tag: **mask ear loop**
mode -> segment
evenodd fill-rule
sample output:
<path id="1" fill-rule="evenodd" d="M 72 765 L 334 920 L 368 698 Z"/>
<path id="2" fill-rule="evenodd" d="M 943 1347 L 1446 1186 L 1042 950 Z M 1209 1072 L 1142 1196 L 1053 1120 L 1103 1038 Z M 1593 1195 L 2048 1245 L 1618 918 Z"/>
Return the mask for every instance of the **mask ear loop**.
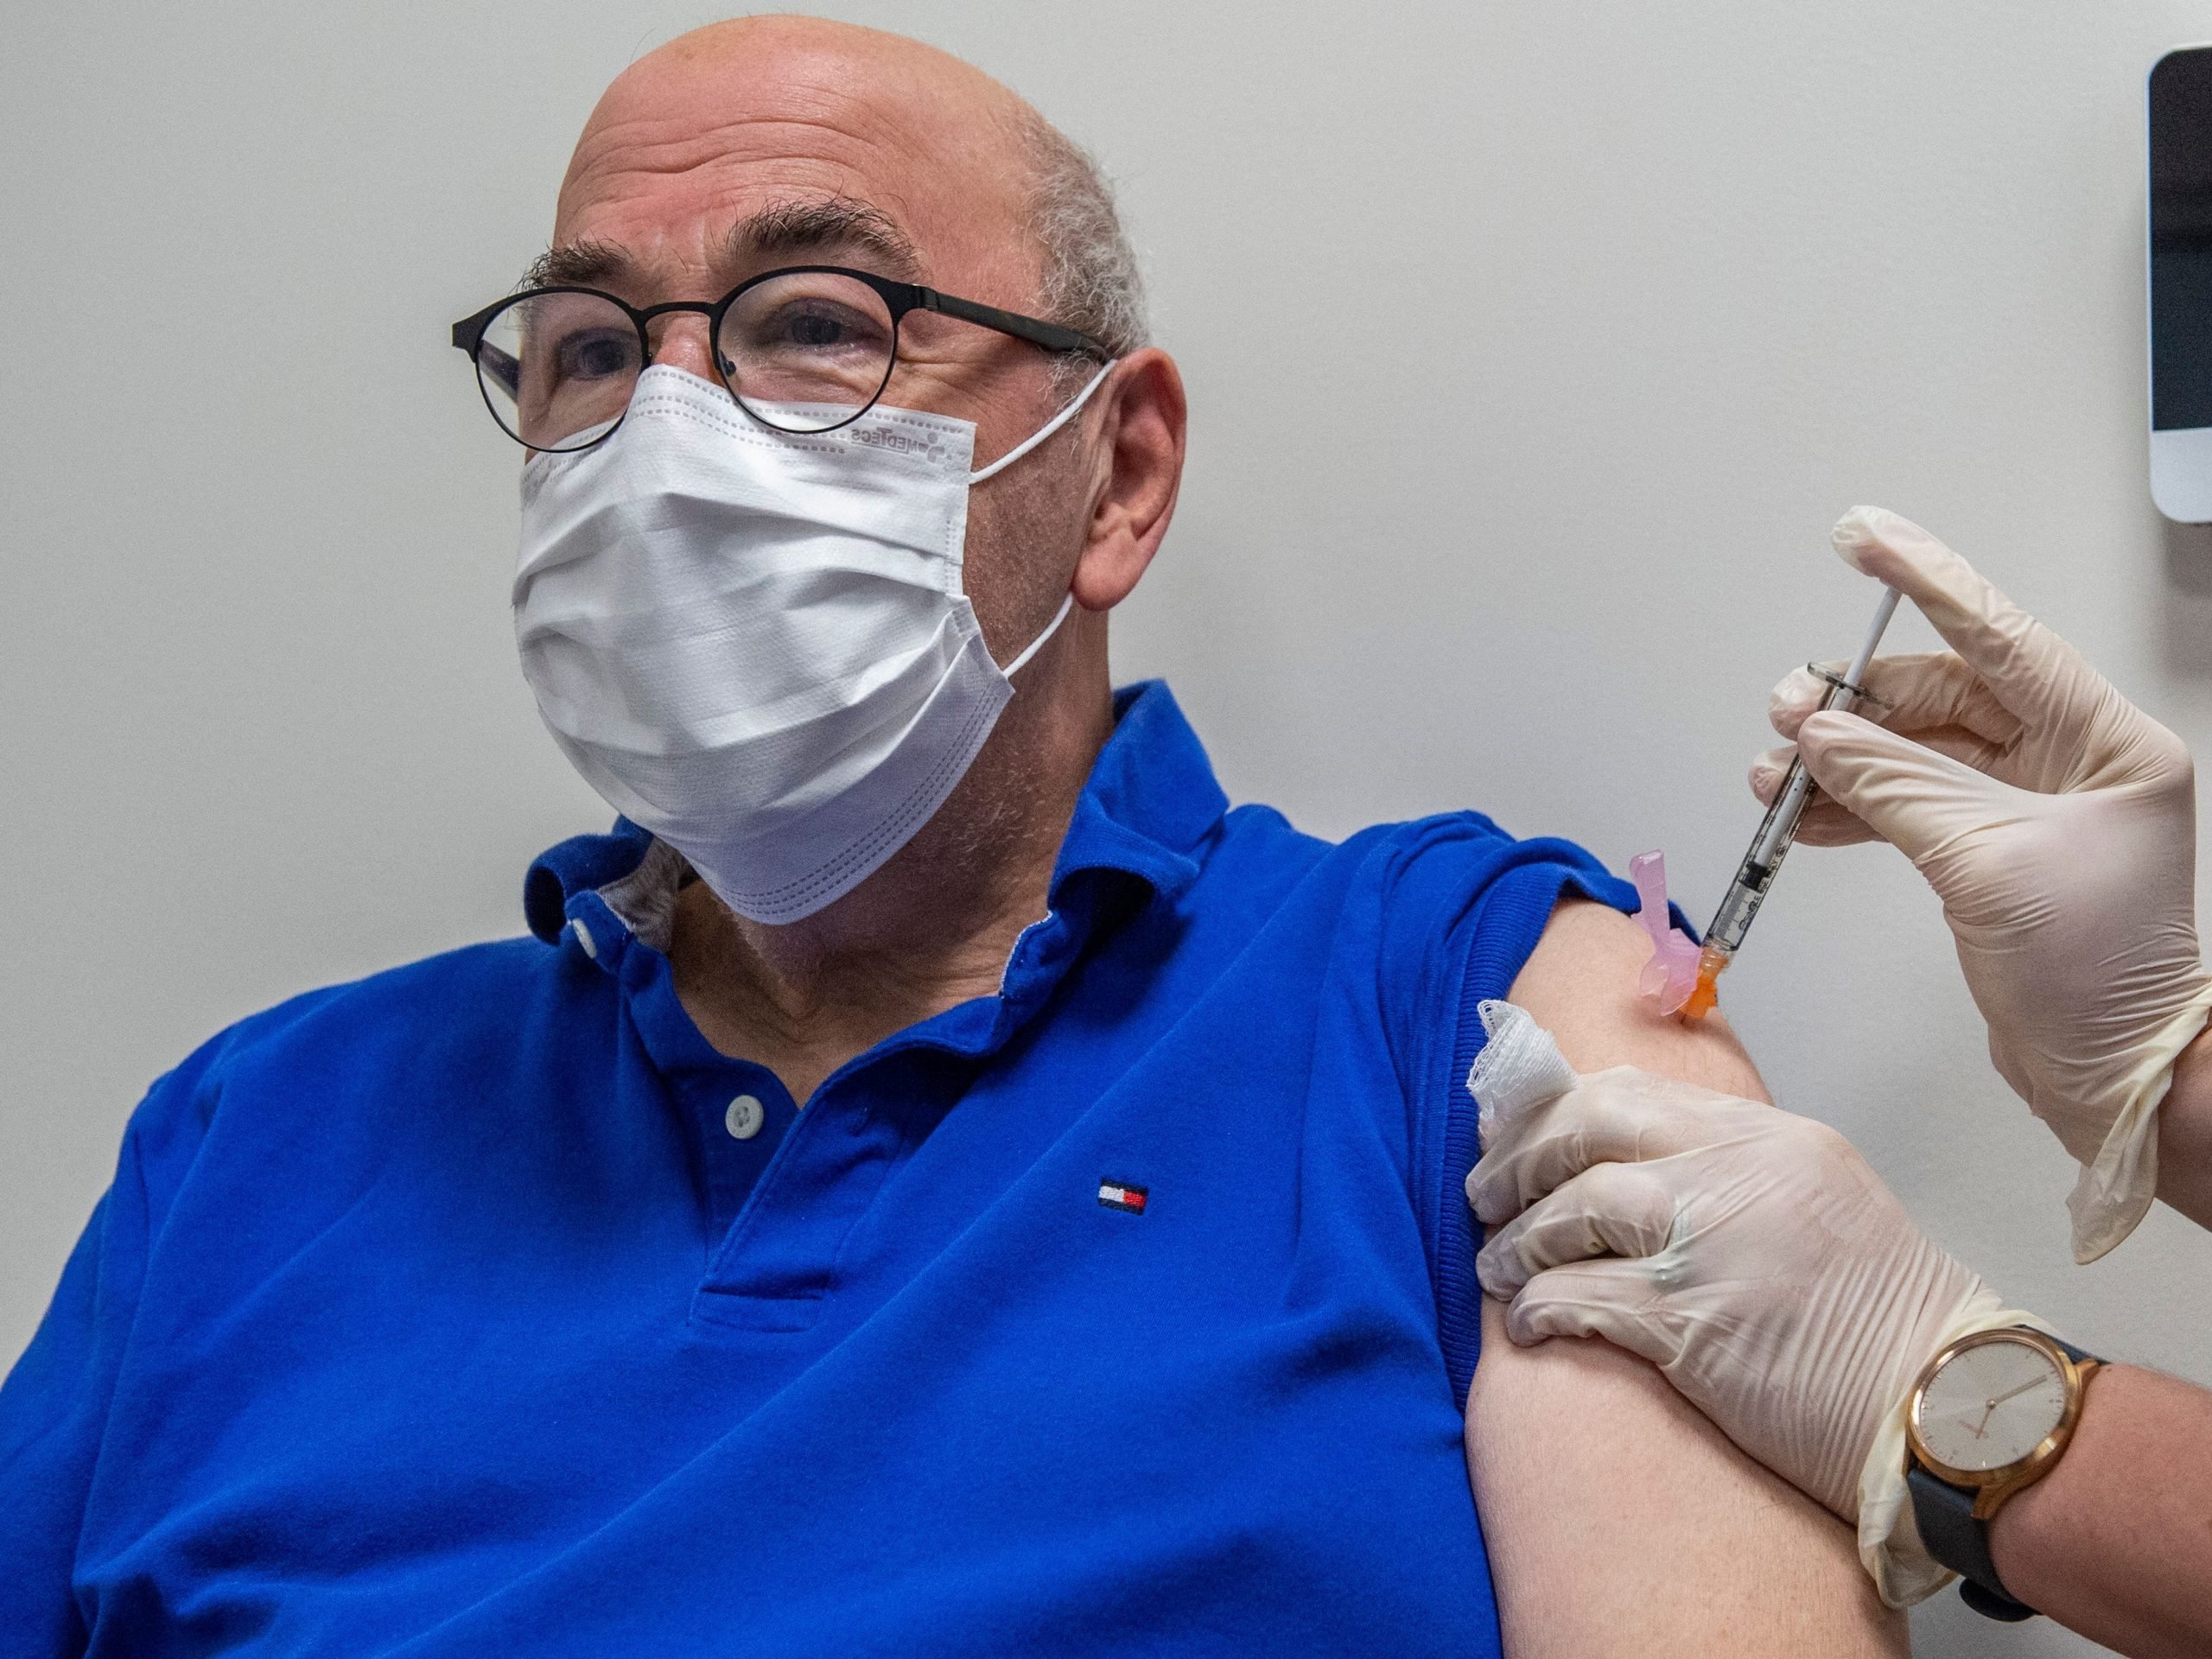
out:
<path id="1" fill-rule="evenodd" d="M 1044 442 L 1078 412 L 1118 361 L 1111 359 L 1102 366 L 1079 393 L 1047 423 L 1002 457 L 969 475 L 971 486 L 1000 472 Z M 1072 592 L 1065 595 L 1050 624 L 1000 672 L 1009 679 L 1030 661 L 1058 629 L 1073 607 Z"/>
<path id="2" fill-rule="evenodd" d="M 1078 412 L 1119 359 L 1109 359 L 1074 399 L 1031 436 L 991 464 L 969 474 L 970 486 L 984 480 L 999 473 L 1041 444 Z"/>
<path id="3" fill-rule="evenodd" d="M 1054 634 L 1071 612 L 1074 597 L 1071 591 L 1064 598 L 1053 618 L 1046 629 L 999 671 L 1009 679 L 1031 660 Z"/>

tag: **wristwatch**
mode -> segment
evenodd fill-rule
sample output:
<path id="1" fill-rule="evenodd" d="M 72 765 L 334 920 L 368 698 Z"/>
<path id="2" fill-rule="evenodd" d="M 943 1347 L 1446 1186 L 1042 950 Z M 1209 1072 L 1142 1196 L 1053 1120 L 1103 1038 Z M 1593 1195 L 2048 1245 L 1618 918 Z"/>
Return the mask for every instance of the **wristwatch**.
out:
<path id="1" fill-rule="evenodd" d="M 2031 1618 L 2036 1611 L 2005 1592 L 1990 1554 L 1986 1525 L 2010 1498 L 2050 1471 L 2067 1448 L 2081 1414 L 2087 1382 L 2102 1361 L 2039 1330 L 2014 1325 L 1974 1333 L 1947 1345 L 1923 1369 L 1909 1400 L 1907 1480 L 1921 1541 L 1938 1563 L 1961 1574 L 1961 1599 L 1987 1617 L 2011 1621 Z"/>

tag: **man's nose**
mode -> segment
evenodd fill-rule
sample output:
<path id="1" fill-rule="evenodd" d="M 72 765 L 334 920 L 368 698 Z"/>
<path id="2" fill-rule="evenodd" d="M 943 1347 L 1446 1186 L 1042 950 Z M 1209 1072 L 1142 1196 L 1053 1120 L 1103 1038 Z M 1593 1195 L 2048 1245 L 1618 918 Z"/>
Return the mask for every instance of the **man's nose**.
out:
<path id="1" fill-rule="evenodd" d="M 681 370 L 696 377 L 720 384 L 707 317 L 695 313 L 679 313 L 654 320 L 649 329 L 652 363 Z"/>

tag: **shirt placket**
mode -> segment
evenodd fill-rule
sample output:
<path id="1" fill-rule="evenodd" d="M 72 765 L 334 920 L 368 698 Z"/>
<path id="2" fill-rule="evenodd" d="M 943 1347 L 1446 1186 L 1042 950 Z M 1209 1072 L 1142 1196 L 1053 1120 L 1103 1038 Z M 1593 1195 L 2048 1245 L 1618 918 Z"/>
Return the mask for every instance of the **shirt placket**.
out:
<path id="1" fill-rule="evenodd" d="M 620 967 L 629 996 L 631 1016 L 673 1109 L 688 1133 L 699 1177 L 706 1255 L 712 1259 L 800 1116 L 796 1104 L 775 1073 L 756 1063 L 721 1054 L 699 1033 L 677 996 L 667 958 L 632 940 Z"/>
<path id="2" fill-rule="evenodd" d="M 710 1260 L 692 1312 L 698 1321 L 760 1330 L 803 1330 L 813 1325 L 827 1301 L 844 1287 L 849 1244 L 901 1161 L 958 1097 L 976 1068 L 930 1044 L 894 1043 L 861 1058 L 823 1084 L 798 1117 Z"/>
<path id="3" fill-rule="evenodd" d="M 693 1308 L 696 1320 L 758 1330 L 800 1330 L 813 1325 L 825 1303 L 847 1284 L 854 1237 L 901 1162 L 960 1098 L 1017 1027 L 1037 1010 L 1079 951 L 1084 928 L 1057 908 L 1022 933 L 1011 953 L 998 995 L 971 1000 L 887 1040 L 835 1073 L 808 1103 L 713 1258 Z"/>

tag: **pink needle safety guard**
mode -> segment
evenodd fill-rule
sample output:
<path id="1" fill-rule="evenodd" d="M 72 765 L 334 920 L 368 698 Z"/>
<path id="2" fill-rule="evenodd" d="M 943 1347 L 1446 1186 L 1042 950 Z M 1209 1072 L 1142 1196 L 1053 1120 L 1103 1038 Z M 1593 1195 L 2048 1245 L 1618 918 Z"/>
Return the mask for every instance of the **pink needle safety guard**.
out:
<path id="1" fill-rule="evenodd" d="M 1673 925 L 1669 906 L 1663 853 L 1656 849 L 1631 858 L 1628 870 L 1642 904 L 1635 918 L 1651 939 L 1652 953 L 1641 971 L 1639 994 L 1656 1003 L 1662 1015 L 1671 1015 L 1685 1006 L 1697 983 L 1701 948 L 1681 929 Z"/>

